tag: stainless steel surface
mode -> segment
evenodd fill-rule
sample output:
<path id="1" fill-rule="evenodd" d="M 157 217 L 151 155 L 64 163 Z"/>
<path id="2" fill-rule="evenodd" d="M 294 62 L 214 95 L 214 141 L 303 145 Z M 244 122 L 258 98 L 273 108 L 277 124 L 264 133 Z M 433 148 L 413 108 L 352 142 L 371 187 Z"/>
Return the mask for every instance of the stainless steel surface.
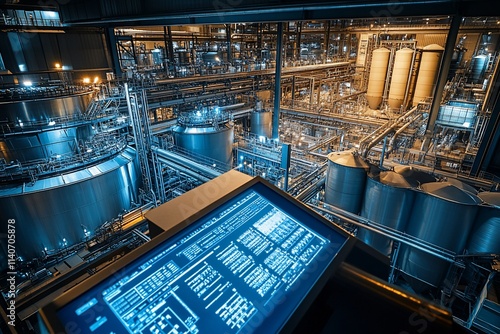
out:
<path id="1" fill-rule="evenodd" d="M 484 253 L 491 254 L 500 254 L 500 208 L 496 207 L 481 206 L 469 239 L 467 249 L 470 254 Z"/>
<path id="2" fill-rule="evenodd" d="M 351 151 L 344 151 L 342 152 L 333 152 L 328 155 L 328 166 L 325 187 L 325 202 L 350 212 L 355 213 L 359 213 L 361 206 L 364 193 L 366 179 L 366 175 L 369 165 L 358 155 L 353 154 Z"/>
<path id="3" fill-rule="evenodd" d="M 370 109 L 377 109 L 382 101 L 383 94 L 388 66 L 390 53 L 390 50 L 384 48 L 380 48 L 373 51 L 371 63 L 370 72 L 367 91 L 366 96 Z"/>
<path id="4" fill-rule="evenodd" d="M 447 182 L 435 182 L 421 185 L 422 191 L 417 191 L 411 216 L 406 228 L 406 233 L 430 243 L 456 253 L 461 253 L 464 249 L 478 210 L 479 198 L 460 189 Z M 403 245 L 400 250 L 400 255 L 398 259 L 398 265 L 405 273 L 436 286 L 440 284 L 447 272 L 449 264 L 420 251 Z M 416 291 L 424 288 L 417 280 L 410 279 L 410 283 Z"/>
<path id="5" fill-rule="evenodd" d="M 474 254 L 479 253 L 500 254 L 500 193 L 496 192 L 482 192 L 477 195 L 486 204 L 479 207 L 479 211 L 475 220 L 475 224 L 471 233 L 468 243 L 467 249 L 469 253 Z"/>
<path id="6" fill-rule="evenodd" d="M 57 119 L 71 119 L 84 114 L 92 98 L 92 91 L 86 93 L 63 97 L 26 100 L 6 102 L 0 102 L 0 108 L 2 111 L 2 121 L 6 121 L 14 124 L 16 128 L 21 128 L 21 123 L 26 126 L 32 123 L 37 123 L 45 126 L 49 121 Z"/>
<path id="7" fill-rule="evenodd" d="M 176 145 L 194 154 L 211 159 L 216 164 L 222 164 L 221 168 L 228 170 L 231 169 L 232 161 L 232 148 L 234 140 L 234 129 L 230 114 L 226 111 L 222 111 L 216 107 L 211 109 L 204 108 L 200 110 L 187 113 L 177 119 L 179 124 L 172 129 Z"/>
<path id="8" fill-rule="evenodd" d="M 251 113 L 251 120 L 250 118 L 251 126 L 251 132 L 258 136 L 262 136 L 268 138 L 272 138 L 272 112 L 268 111 L 255 111 Z"/>
<path id="9" fill-rule="evenodd" d="M 4 158 L 6 162 L 17 161 L 23 163 L 34 160 L 46 160 L 55 159 L 55 157 L 70 154 L 75 154 L 78 150 L 78 145 L 89 140 L 94 135 L 90 124 L 81 124 L 71 128 L 49 130 L 41 132 L 23 133 L 18 133 L 17 135 L 7 136 L 0 138 L 0 159 Z"/>
<path id="10" fill-rule="evenodd" d="M 85 230 L 92 235 L 95 228 L 107 221 L 114 219 L 125 210 L 130 209 L 132 201 L 138 202 L 138 172 L 134 163 L 135 155 L 135 150 L 128 147 L 125 151 L 108 161 L 70 173 L 37 181 L 33 186 L 25 184 L 0 189 L 0 219 L 5 222 L 9 219 L 16 219 L 16 250 L 19 256 L 26 260 L 35 257 L 43 257 L 45 248 L 49 252 L 69 246 L 82 241 L 85 237 Z"/>
<path id="11" fill-rule="evenodd" d="M 365 193 L 362 207 L 360 215 L 374 222 L 403 232 L 411 213 L 415 192 L 410 189 L 419 184 L 415 181 L 404 177 L 392 171 L 382 171 L 379 176 L 372 176 L 367 178 Z M 363 228 L 358 231 L 357 237 L 385 255 L 391 254 L 392 243 L 391 239 Z"/>

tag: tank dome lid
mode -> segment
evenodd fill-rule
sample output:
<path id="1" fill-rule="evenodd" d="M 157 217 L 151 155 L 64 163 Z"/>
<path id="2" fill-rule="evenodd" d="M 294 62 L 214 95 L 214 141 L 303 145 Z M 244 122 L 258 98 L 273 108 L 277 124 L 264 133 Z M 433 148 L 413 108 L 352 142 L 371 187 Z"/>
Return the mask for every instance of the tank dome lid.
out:
<path id="1" fill-rule="evenodd" d="M 447 178 L 447 182 L 448 182 L 463 190 L 473 194 L 476 195 L 478 194 L 478 190 L 472 186 L 466 183 L 455 178 Z"/>
<path id="2" fill-rule="evenodd" d="M 412 178 L 412 179 L 417 181 L 419 184 L 423 184 L 432 182 L 436 182 L 436 178 L 430 174 L 413 168 L 414 167 L 403 165 L 396 165 L 393 169 L 396 173 L 400 174 L 406 178 Z"/>
<path id="3" fill-rule="evenodd" d="M 480 203 L 480 199 L 476 196 L 465 191 L 448 182 L 433 182 L 431 183 L 427 183 L 421 186 L 422 190 L 436 197 L 444 199 L 450 201 L 462 204 L 469 205 L 474 205 Z"/>
<path id="4" fill-rule="evenodd" d="M 373 53 L 389 53 L 390 51 L 390 50 L 384 47 L 383 47 L 373 50 Z"/>
<path id="5" fill-rule="evenodd" d="M 414 51 L 415 50 L 406 47 L 404 48 L 403 48 L 397 51 L 396 53 L 413 53 Z"/>
<path id="6" fill-rule="evenodd" d="M 486 203 L 493 206 L 498 207 L 500 208 L 500 192 L 482 192 L 478 194 L 478 197 Z"/>
<path id="7" fill-rule="evenodd" d="M 357 168 L 363 168 L 367 170 L 369 169 L 369 164 L 363 160 L 360 156 L 352 151 L 341 151 L 339 152 L 333 152 L 328 155 L 328 159 L 332 162 L 336 164 L 348 167 Z"/>
<path id="8" fill-rule="evenodd" d="M 437 44 L 431 44 L 426 46 L 422 49 L 424 50 L 429 51 L 444 51 L 444 48 L 441 46 Z"/>
<path id="9" fill-rule="evenodd" d="M 382 171 L 379 177 L 379 181 L 384 184 L 394 187 L 401 188 L 416 188 L 420 183 L 411 177 L 408 177 L 397 173 L 393 171 Z"/>

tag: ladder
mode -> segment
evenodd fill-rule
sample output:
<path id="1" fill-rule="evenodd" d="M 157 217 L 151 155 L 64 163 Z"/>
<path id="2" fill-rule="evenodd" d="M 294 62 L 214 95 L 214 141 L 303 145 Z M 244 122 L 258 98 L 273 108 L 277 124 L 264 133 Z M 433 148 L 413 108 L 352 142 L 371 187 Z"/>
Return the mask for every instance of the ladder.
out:
<path id="1" fill-rule="evenodd" d="M 153 188 L 153 184 L 151 176 L 150 162 L 152 139 L 152 135 L 148 115 L 148 107 L 146 94 L 144 89 L 143 89 L 129 93 L 127 83 L 125 83 L 125 92 L 130 119 L 132 127 L 135 145 L 139 160 L 143 184 L 143 188 L 145 200 L 156 204 L 156 195 Z"/>

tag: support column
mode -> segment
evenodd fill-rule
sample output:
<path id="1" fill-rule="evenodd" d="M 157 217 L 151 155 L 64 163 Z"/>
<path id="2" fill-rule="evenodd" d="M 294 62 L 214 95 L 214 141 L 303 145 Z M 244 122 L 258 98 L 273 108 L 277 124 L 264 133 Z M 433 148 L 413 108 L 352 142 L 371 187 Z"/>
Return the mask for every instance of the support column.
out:
<path id="1" fill-rule="evenodd" d="M 112 65 L 115 73 L 117 77 L 121 77 L 123 73 L 121 67 L 121 65 L 119 59 L 117 45 L 117 41 L 116 37 L 114 33 L 114 28 L 108 28 L 106 31 L 107 40 L 109 49 L 111 54 L 112 61 Z"/>
<path id="2" fill-rule="evenodd" d="M 302 25 L 302 21 L 299 21 L 297 25 L 297 39 L 296 37 L 297 45 L 297 49 L 296 60 L 301 60 L 301 53 L 300 55 L 301 49 L 301 39 Z"/>
<path id="3" fill-rule="evenodd" d="M 169 26 L 167 27 L 168 35 L 168 54 L 169 60 L 171 64 L 174 64 L 174 56 L 173 41 L 171 27 Z"/>
<path id="4" fill-rule="evenodd" d="M 228 63 L 230 64 L 232 63 L 231 44 L 231 28 L 230 24 L 226 24 L 226 33 L 227 51 Z"/>
<path id="5" fill-rule="evenodd" d="M 274 101 L 273 122 L 272 137 L 274 140 L 279 141 L 279 121 L 280 113 L 281 91 L 281 83 L 282 61 L 282 52 L 283 30 L 283 23 L 279 22 L 277 25 L 276 51 L 276 65 L 275 78 Z"/>
<path id="6" fill-rule="evenodd" d="M 433 135 L 435 123 L 438 115 L 444 89 L 447 79 L 456 41 L 458 36 L 459 28 L 463 17 L 457 15 L 453 17 L 447 38 L 443 58 L 438 76 L 434 97 L 432 101 L 426 132 L 426 136 L 428 140 L 425 141 L 428 145 Z M 428 146 L 424 148 L 427 151 Z"/>
<path id="7" fill-rule="evenodd" d="M 324 42 L 325 57 L 323 61 L 325 64 L 329 54 L 329 43 L 330 37 L 331 21 L 329 20 L 328 19 L 327 23 L 325 35 L 325 44 Z"/>
<path id="8" fill-rule="evenodd" d="M 168 40 L 167 35 L 167 27 L 165 26 L 163 26 L 163 33 L 164 47 L 165 53 L 164 58 L 163 62 L 164 61 L 165 70 L 168 72 L 168 62 L 167 60 L 169 56 L 170 52 Z"/>

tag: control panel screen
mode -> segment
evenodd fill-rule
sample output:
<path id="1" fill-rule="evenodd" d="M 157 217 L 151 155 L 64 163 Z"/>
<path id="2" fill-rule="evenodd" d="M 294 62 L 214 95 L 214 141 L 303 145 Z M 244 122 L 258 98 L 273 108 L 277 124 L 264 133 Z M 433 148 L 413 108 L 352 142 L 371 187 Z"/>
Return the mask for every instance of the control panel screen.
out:
<path id="1" fill-rule="evenodd" d="M 94 333 L 258 333 L 279 331 L 291 316 L 346 242 L 347 235 L 326 224 L 262 184 L 256 183 L 165 241 L 112 274 L 56 311 L 57 316 L 67 332 Z"/>

